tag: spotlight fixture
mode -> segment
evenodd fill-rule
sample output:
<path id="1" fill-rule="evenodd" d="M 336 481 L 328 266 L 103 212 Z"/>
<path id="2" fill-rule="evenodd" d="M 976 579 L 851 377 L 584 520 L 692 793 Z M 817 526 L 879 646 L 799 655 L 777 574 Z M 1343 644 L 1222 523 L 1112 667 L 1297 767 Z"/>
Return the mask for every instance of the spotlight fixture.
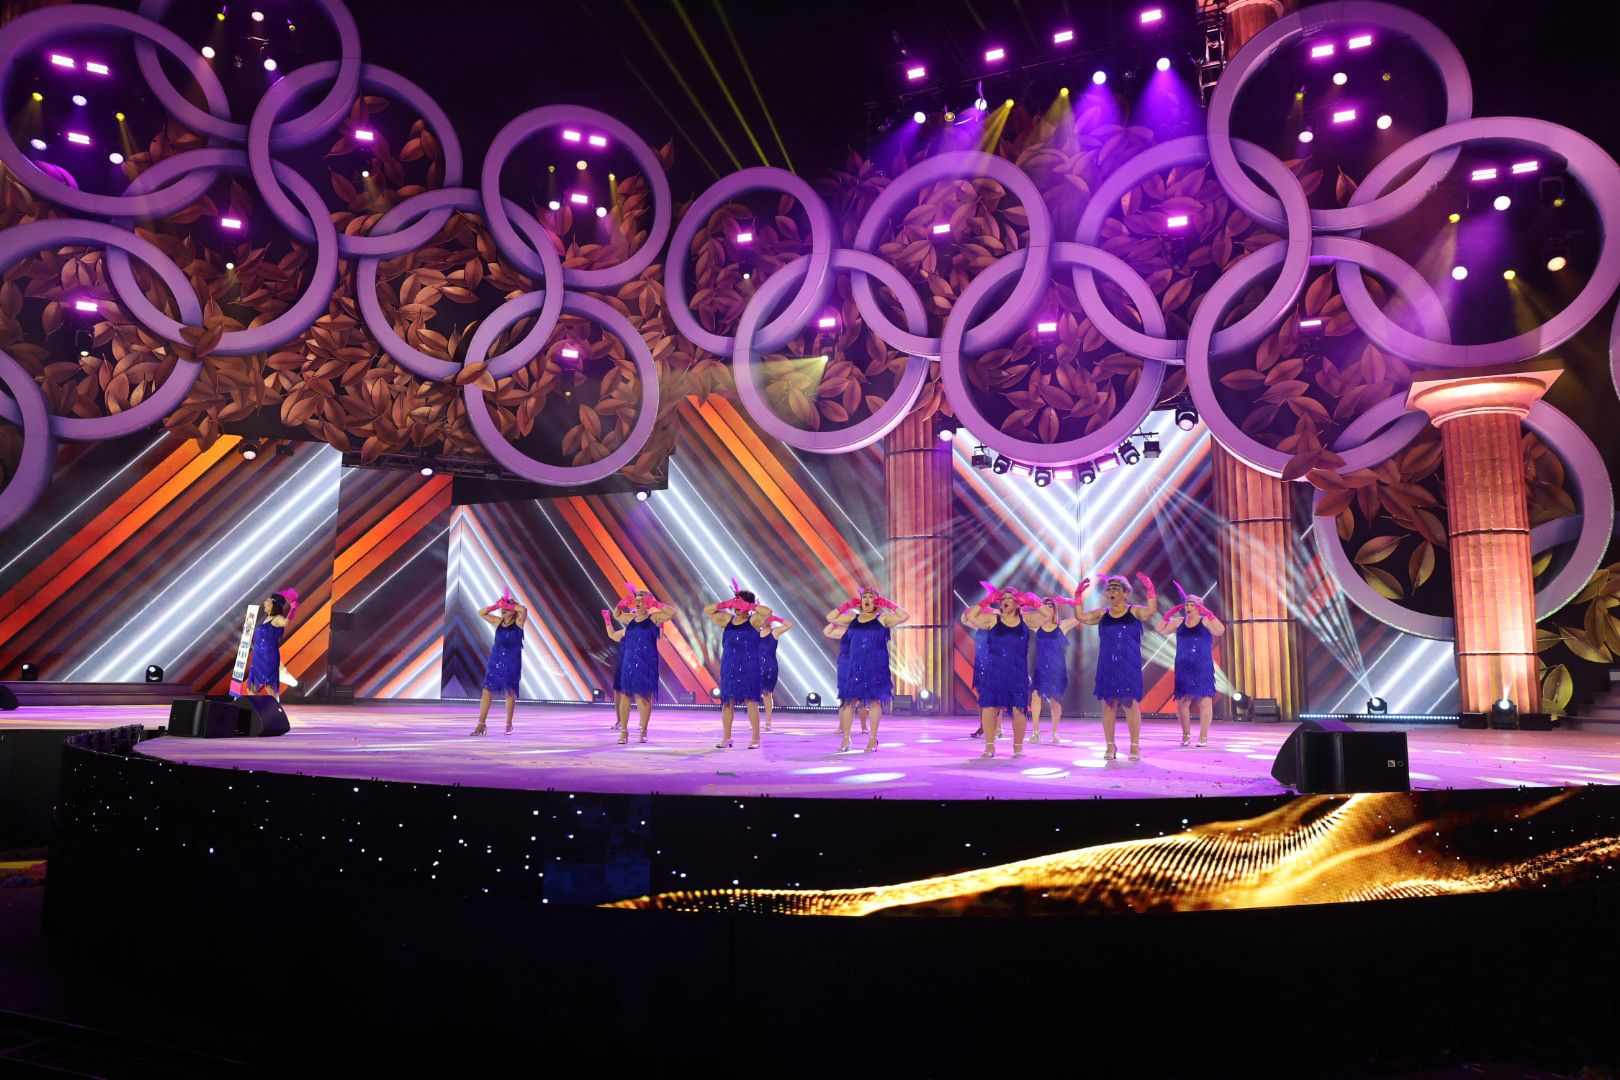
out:
<path id="1" fill-rule="evenodd" d="M 915 82 L 926 78 L 926 68 L 922 65 L 915 65 L 906 69 L 905 74 L 908 81 Z"/>
<path id="2" fill-rule="evenodd" d="M 1093 461 L 1098 473 L 1108 472 L 1120 467 L 1121 459 L 1117 453 L 1111 452 L 1100 456 Z"/>
<path id="3" fill-rule="evenodd" d="M 1312 59 L 1318 59 L 1328 57 L 1334 55 L 1335 51 L 1335 46 L 1331 43 L 1325 43 L 1312 46 L 1310 49 L 1309 54 Z"/>
<path id="4" fill-rule="evenodd" d="M 588 144 L 594 148 L 604 148 L 608 145 L 606 137 L 598 134 L 589 135 L 587 139 Z"/>
<path id="5" fill-rule="evenodd" d="M 1452 225 L 1461 221 L 1461 214 L 1457 212 L 1453 212 L 1448 215 L 1448 220 Z"/>
<path id="6" fill-rule="evenodd" d="M 1459 265 L 1452 268 L 1451 273 L 1451 277 L 1457 281 L 1462 281 L 1466 279 L 1468 275 L 1468 270 L 1465 266 Z"/>
<path id="7" fill-rule="evenodd" d="M 1167 218 L 1166 223 L 1168 228 L 1173 229 L 1182 229 L 1188 226 L 1190 219 L 1189 215 L 1174 215 Z"/>
<path id="8" fill-rule="evenodd" d="M 1151 8 L 1141 12 L 1139 16 L 1139 23 L 1142 25 L 1151 25 L 1159 23 L 1163 20 L 1164 14 L 1162 8 Z"/>
<path id="9" fill-rule="evenodd" d="M 99 313 L 99 304 L 93 300 L 80 300 L 75 300 L 73 305 L 75 310 L 82 313 Z"/>
<path id="10" fill-rule="evenodd" d="M 1088 462 L 1082 464 L 1075 470 L 1079 481 L 1083 484 L 1091 484 L 1097 479 L 1097 471 L 1094 465 Z"/>
<path id="11" fill-rule="evenodd" d="M 1252 715 L 1253 705 L 1253 699 L 1241 692 L 1234 691 L 1231 697 L 1233 720 L 1248 721 Z"/>
<path id="12" fill-rule="evenodd" d="M 1002 47 L 995 47 L 987 50 L 984 54 L 984 58 L 987 63 L 997 63 L 1006 59 L 1006 50 Z"/>
<path id="13" fill-rule="evenodd" d="M 1338 124 L 1347 123 L 1355 121 L 1357 117 L 1357 111 L 1354 108 L 1348 109 L 1337 110 L 1332 113 L 1332 119 L 1333 123 Z"/>
<path id="14" fill-rule="evenodd" d="M 1324 320 L 1320 318 L 1301 319 L 1298 325 L 1301 331 L 1320 331 L 1324 325 Z"/>
<path id="15" fill-rule="evenodd" d="M 1139 462 L 1141 458 L 1140 452 L 1132 442 L 1128 440 L 1120 446 L 1118 453 L 1121 460 L 1125 465 L 1133 466 Z"/>
<path id="16" fill-rule="evenodd" d="M 1493 208 L 1499 211 L 1505 211 L 1509 209 L 1512 203 L 1511 197 L 1504 194 L 1496 197 L 1493 201 Z"/>
<path id="17" fill-rule="evenodd" d="M 1142 451 L 1142 456 L 1148 459 L 1157 459 L 1161 453 L 1161 444 L 1156 436 L 1147 436 L 1143 438 Z"/>
<path id="18" fill-rule="evenodd" d="M 1160 57 L 1156 62 L 1156 69 L 1160 72 L 1168 72 L 1171 66 L 1171 61 L 1169 57 Z"/>
<path id="19" fill-rule="evenodd" d="M 121 165 L 125 160 L 123 154 L 116 152 L 109 153 L 109 162 L 115 165 Z"/>
<path id="20" fill-rule="evenodd" d="M 1013 463 L 1012 460 L 1003 455 L 998 455 L 995 459 L 992 466 L 992 470 L 995 474 L 1004 475 L 1010 472 Z"/>
<path id="21" fill-rule="evenodd" d="M 435 469 L 431 464 L 423 464 L 419 470 L 419 474 L 424 477 L 429 477 L 434 475 Z"/>
<path id="22" fill-rule="evenodd" d="M 1185 431 L 1193 430 L 1197 426 L 1199 418 L 1196 409 L 1190 401 L 1183 400 L 1175 409 L 1175 421 L 1178 428 Z"/>
<path id="23" fill-rule="evenodd" d="M 918 110 L 913 113 L 913 122 L 920 125 L 924 123 L 927 119 L 925 111 Z"/>
<path id="24" fill-rule="evenodd" d="M 1380 130 L 1388 130 L 1392 125 L 1393 121 L 1391 116 L 1387 114 L 1381 114 L 1376 121 L 1376 127 Z"/>
<path id="25" fill-rule="evenodd" d="M 44 101 L 43 94 L 37 91 L 33 91 L 30 96 L 32 101 L 36 103 Z"/>
<path id="26" fill-rule="evenodd" d="M 1075 32 L 1071 29 L 1065 29 L 1054 32 L 1052 39 L 1054 45 L 1062 45 L 1072 43 L 1075 37 Z"/>
<path id="27" fill-rule="evenodd" d="M 807 695 L 806 702 L 809 707 L 820 707 L 822 703 L 821 695 L 817 692 L 811 692 Z"/>
<path id="28" fill-rule="evenodd" d="M 1377 696 L 1373 696 L 1366 702 L 1366 713 L 1369 715 L 1382 715 L 1387 714 L 1388 708 L 1386 700 Z"/>
<path id="29" fill-rule="evenodd" d="M 152 684 L 162 683 L 164 679 L 164 669 L 159 665 L 154 664 L 147 667 L 145 673 L 145 683 Z"/>
<path id="30" fill-rule="evenodd" d="M 1101 86 L 1107 82 L 1107 73 L 1100 69 L 1093 72 L 1091 79 L 1094 85 Z"/>
<path id="31" fill-rule="evenodd" d="M 1503 272 L 1503 279 L 1510 282 L 1515 280 L 1517 275 L 1515 270 L 1510 268 Z"/>
<path id="32" fill-rule="evenodd" d="M 954 438 L 954 432 L 951 428 L 945 427 L 941 427 L 936 436 L 940 442 L 949 444 Z"/>
<path id="33" fill-rule="evenodd" d="M 576 170 L 581 171 L 586 171 L 588 168 L 588 164 L 585 160 L 581 159 L 576 161 Z"/>
<path id="34" fill-rule="evenodd" d="M 88 73 L 105 76 L 110 74 L 110 70 L 108 66 L 100 62 L 87 61 L 85 64 L 85 69 Z"/>
<path id="35" fill-rule="evenodd" d="M 75 106 L 83 107 L 88 104 L 87 98 L 81 94 L 77 94 L 72 96 L 72 101 Z"/>
<path id="36" fill-rule="evenodd" d="M 214 59 L 216 55 L 216 51 L 213 47 L 204 45 L 200 50 L 202 55 L 206 59 Z"/>
<path id="37" fill-rule="evenodd" d="M 30 146 L 37 151 L 42 151 L 46 149 L 47 145 L 45 141 L 37 138 L 30 139 Z"/>
<path id="38" fill-rule="evenodd" d="M 37 681 L 39 677 L 39 668 L 35 664 L 26 662 L 21 665 L 21 677 L 23 681 Z"/>
<path id="39" fill-rule="evenodd" d="M 970 462 L 973 468 L 983 470 L 991 467 L 992 461 L 987 449 L 984 445 L 977 445 L 971 457 Z"/>
<path id="40" fill-rule="evenodd" d="M 643 488 L 638 488 L 635 492 L 635 497 L 638 502 L 646 502 L 650 497 L 650 490 Z"/>
<path id="41" fill-rule="evenodd" d="M 1308 128 L 1300 131 L 1297 137 L 1299 142 L 1303 144 L 1310 144 L 1314 139 L 1314 133 Z"/>
<path id="42" fill-rule="evenodd" d="M 1474 182 L 1485 182 L 1492 181 L 1498 178 L 1498 169 L 1495 167 L 1483 167 L 1472 170 L 1470 174 L 1470 180 Z"/>
<path id="43" fill-rule="evenodd" d="M 242 219 L 227 216 L 220 218 L 219 223 L 222 228 L 230 230 L 241 230 L 244 226 Z"/>
<path id="44" fill-rule="evenodd" d="M 1044 320 L 1036 323 L 1036 332 L 1041 335 L 1051 335 L 1058 332 L 1058 322 L 1055 320 Z"/>
<path id="45" fill-rule="evenodd" d="M 1050 468 L 1039 467 L 1034 470 L 1033 477 L 1035 486 L 1043 488 L 1048 486 L 1052 482 L 1053 474 Z"/>
<path id="46" fill-rule="evenodd" d="M 1540 166 L 1539 161 L 1531 160 L 1513 164 L 1510 168 L 1510 175 L 1522 175 L 1538 171 Z"/>
<path id="47" fill-rule="evenodd" d="M 561 209 L 561 203 L 557 200 L 550 200 L 548 203 L 548 209 L 554 212 Z"/>
<path id="48" fill-rule="evenodd" d="M 717 687 L 713 687 L 710 692 L 710 696 L 712 700 L 718 700 L 720 697 L 720 689 Z"/>
<path id="49" fill-rule="evenodd" d="M 1493 703 L 1490 710 L 1489 721 L 1490 726 L 1494 728 L 1513 728 L 1518 726 L 1518 711 L 1515 703 L 1510 699 L 1504 696 Z"/>
<path id="50" fill-rule="evenodd" d="M 260 450 L 260 446 L 256 441 L 250 440 L 245 440 L 238 446 L 239 452 L 244 459 L 250 461 L 254 460 L 259 456 Z"/>
<path id="51" fill-rule="evenodd" d="M 1546 265 L 1548 270 L 1552 272 L 1558 272 L 1563 270 L 1567 265 L 1567 258 L 1562 255 L 1555 255 L 1548 260 Z"/>
<path id="52" fill-rule="evenodd" d="M 1369 46 L 1373 43 L 1373 38 L 1371 34 L 1364 34 L 1349 38 L 1347 45 L 1347 49 L 1354 50 L 1364 48 Z"/>
<path id="53" fill-rule="evenodd" d="M 262 11 L 255 10 L 251 12 L 251 19 L 255 22 L 263 22 L 265 17 Z"/>
<path id="54" fill-rule="evenodd" d="M 825 330 L 837 329 L 838 323 L 837 316 L 828 314 L 818 318 L 816 325 L 818 329 Z"/>
<path id="55" fill-rule="evenodd" d="M 268 72 L 275 72 L 277 69 L 277 62 L 272 58 L 267 57 L 263 62 L 264 69 Z"/>
<path id="56" fill-rule="evenodd" d="M 565 142 L 578 143 L 582 141 L 583 137 L 582 133 L 576 130 L 570 129 L 565 129 L 562 133 L 562 137 Z"/>
<path id="57" fill-rule="evenodd" d="M 1346 85 L 1348 81 L 1348 75 L 1342 71 L 1334 74 L 1332 80 L 1335 85 L 1340 86 Z"/>
<path id="58" fill-rule="evenodd" d="M 605 695 L 602 688 L 597 687 L 592 689 L 592 697 L 594 702 L 600 702 L 604 700 Z"/>
<path id="59" fill-rule="evenodd" d="M 604 218 L 608 215 L 608 208 L 605 206 L 598 206 L 594 212 L 599 219 Z"/>
<path id="60" fill-rule="evenodd" d="M 981 96 L 975 99 L 974 107 L 978 112 L 983 113 L 987 112 L 989 108 L 989 102 Z"/>
<path id="61" fill-rule="evenodd" d="M 936 223 L 931 226 L 931 235 L 938 236 L 949 235 L 951 232 L 951 227 L 949 223 Z"/>

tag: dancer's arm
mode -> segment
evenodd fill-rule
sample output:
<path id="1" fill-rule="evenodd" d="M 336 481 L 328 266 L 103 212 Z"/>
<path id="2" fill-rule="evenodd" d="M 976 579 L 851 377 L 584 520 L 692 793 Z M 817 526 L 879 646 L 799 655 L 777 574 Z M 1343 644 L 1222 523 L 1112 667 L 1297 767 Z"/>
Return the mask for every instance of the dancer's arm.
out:
<path id="1" fill-rule="evenodd" d="M 783 635 L 793 628 L 793 624 L 779 617 L 773 617 L 773 625 L 770 631 L 775 638 L 779 639 Z"/>
<path id="2" fill-rule="evenodd" d="M 845 601 L 840 606 L 829 611 L 826 617 L 827 623 L 846 626 L 856 617 L 860 602 L 858 598 L 852 598 Z"/>
<path id="3" fill-rule="evenodd" d="M 998 618 L 997 614 L 987 606 L 988 600 L 964 609 L 960 620 L 963 625 L 974 630 L 980 630 L 989 629 L 994 626 Z"/>
<path id="4" fill-rule="evenodd" d="M 1198 607 L 1202 619 L 1209 627 L 1212 636 L 1221 636 L 1225 629 L 1224 625 L 1218 617 L 1204 605 L 1200 603 Z"/>
<path id="5" fill-rule="evenodd" d="M 1108 611 L 1107 607 L 1086 611 L 1077 611 L 1075 618 L 1077 625 L 1096 626 Z"/>
<path id="6" fill-rule="evenodd" d="M 658 604 L 652 610 L 649 617 L 655 625 L 661 625 L 666 622 L 675 617 L 675 612 L 674 608 L 667 605 Z"/>
<path id="7" fill-rule="evenodd" d="M 496 604 L 491 604 L 480 611 L 480 617 L 485 621 L 497 627 L 500 623 L 500 617 L 493 614 Z"/>
<path id="8" fill-rule="evenodd" d="M 528 609 L 524 606 L 519 604 L 514 606 L 517 614 L 516 621 L 516 625 L 523 628 L 526 624 Z"/>
<path id="9" fill-rule="evenodd" d="M 730 605 L 729 600 L 708 604 L 703 610 L 704 615 L 717 625 L 723 626 L 728 624 L 731 618 L 729 609 Z M 727 604 L 727 610 L 721 610 L 721 603 Z"/>
<path id="10" fill-rule="evenodd" d="M 1149 620 L 1158 612 L 1158 599 L 1156 589 L 1152 580 L 1143 573 L 1137 573 L 1137 578 L 1142 584 L 1146 592 L 1146 600 L 1144 604 L 1132 606 L 1131 611 L 1139 619 L 1145 622 Z"/>
<path id="11" fill-rule="evenodd" d="M 607 609 L 602 609 L 601 613 L 603 617 L 606 631 L 610 639 L 616 642 L 622 640 L 626 633 L 626 629 L 622 626 L 616 626 L 613 621 L 613 614 Z"/>
<path id="12" fill-rule="evenodd" d="M 847 630 L 847 625 L 829 621 L 823 628 L 822 632 L 825 637 L 835 640 L 842 638 Z"/>
<path id="13" fill-rule="evenodd" d="M 880 622 L 884 627 L 892 628 L 908 622 L 911 617 L 908 612 L 887 600 L 880 598 L 878 606 L 884 609 L 879 617 Z"/>
<path id="14" fill-rule="evenodd" d="M 749 613 L 749 623 L 763 634 L 768 631 L 772 614 L 772 610 L 762 604 L 757 604 Z"/>
<path id="15" fill-rule="evenodd" d="M 1155 629 L 1161 634 L 1169 634 L 1180 628 L 1186 619 L 1181 606 L 1177 606 L 1166 612 L 1155 624 Z"/>

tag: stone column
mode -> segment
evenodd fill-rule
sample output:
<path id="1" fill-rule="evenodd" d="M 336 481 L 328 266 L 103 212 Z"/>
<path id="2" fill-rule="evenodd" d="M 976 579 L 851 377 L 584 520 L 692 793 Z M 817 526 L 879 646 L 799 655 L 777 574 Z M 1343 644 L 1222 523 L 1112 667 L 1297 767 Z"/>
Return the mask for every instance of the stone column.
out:
<path id="1" fill-rule="evenodd" d="M 951 528 L 953 463 L 951 450 L 937 439 L 932 419 L 913 412 L 884 441 L 888 547 L 888 597 L 911 614 L 911 622 L 895 630 L 893 657 L 897 693 L 917 695 L 926 689 L 943 712 L 950 708 L 953 613 Z"/>
<path id="2" fill-rule="evenodd" d="M 1460 701 L 1462 711 L 1483 712 L 1505 695 L 1523 712 L 1540 712 L 1530 531 L 1521 442 L 1521 420 L 1563 371 L 1556 365 L 1414 373 L 1407 407 L 1424 411 L 1442 434 Z"/>
<path id="3" fill-rule="evenodd" d="M 1216 444 L 1211 451 L 1214 480 L 1214 511 L 1221 521 L 1219 540 L 1221 602 L 1230 628 L 1223 641 L 1223 658 L 1235 690 L 1252 697 L 1275 699 L 1285 720 L 1305 709 L 1301 631 L 1293 615 L 1296 584 L 1289 571 L 1296 534 L 1289 483 L 1253 469 Z M 1297 7 L 1297 0 L 1235 0 L 1226 7 L 1228 53 L 1230 57 L 1268 25 Z"/>

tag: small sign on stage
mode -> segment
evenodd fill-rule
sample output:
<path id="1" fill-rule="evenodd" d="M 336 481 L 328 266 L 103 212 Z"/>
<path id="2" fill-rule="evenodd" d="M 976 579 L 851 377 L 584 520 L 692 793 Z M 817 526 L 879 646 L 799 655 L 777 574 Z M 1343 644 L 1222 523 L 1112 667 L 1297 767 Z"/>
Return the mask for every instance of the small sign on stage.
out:
<path id="1" fill-rule="evenodd" d="M 241 695 L 244 689 L 243 682 L 246 673 L 249 654 L 260 608 L 259 604 L 251 604 L 246 611 L 245 620 L 230 684 L 230 692 L 234 695 Z"/>

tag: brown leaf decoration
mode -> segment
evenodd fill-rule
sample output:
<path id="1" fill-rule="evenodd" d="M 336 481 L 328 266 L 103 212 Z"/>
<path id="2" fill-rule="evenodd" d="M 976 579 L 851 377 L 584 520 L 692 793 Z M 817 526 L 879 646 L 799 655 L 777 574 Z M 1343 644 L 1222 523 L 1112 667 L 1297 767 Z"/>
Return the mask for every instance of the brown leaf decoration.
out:
<path id="1" fill-rule="evenodd" d="M 1368 585 L 1381 595 L 1390 600 L 1401 600 L 1404 596 L 1401 584 L 1394 576 L 1374 566 L 1363 566 L 1359 571 Z"/>
<path id="2" fill-rule="evenodd" d="M 1408 577 L 1411 587 L 1415 591 L 1428 581 L 1435 569 L 1436 558 L 1434 545 L 1424 540 L 1410 555 L 1408 565 Z"/>
<path id="3" fill-rule="evenodd" d="M 1353 561 L 1359 565 L 1368 566 L 1382 561 L 1394 552 L 1404 538 L 1396 535 L 1385 535 L 1376 537 L 1364 543 L 1355 554 Z"/>

